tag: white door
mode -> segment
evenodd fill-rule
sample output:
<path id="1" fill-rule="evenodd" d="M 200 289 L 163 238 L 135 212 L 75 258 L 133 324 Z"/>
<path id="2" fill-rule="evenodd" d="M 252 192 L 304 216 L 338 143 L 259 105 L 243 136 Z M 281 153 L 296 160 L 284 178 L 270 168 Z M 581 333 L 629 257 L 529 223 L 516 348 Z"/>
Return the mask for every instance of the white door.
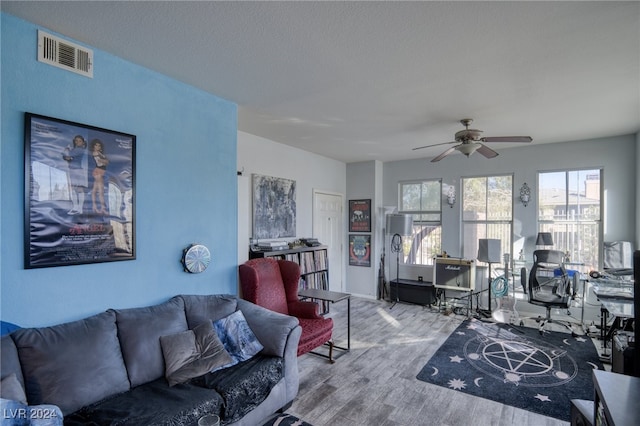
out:
<path id="1" fill-rule="evenodd" d="M 318 239 L 322 244 L 328 246 L 329 280 L 329 290 L 333 291 L 344 292 L 343 275 L 343 250 L 342 248 L 344 239 L 343 230 L 343 196 L 339 194 L 319 191 L 314 190 L 313 203 L 313 237 Z"/>

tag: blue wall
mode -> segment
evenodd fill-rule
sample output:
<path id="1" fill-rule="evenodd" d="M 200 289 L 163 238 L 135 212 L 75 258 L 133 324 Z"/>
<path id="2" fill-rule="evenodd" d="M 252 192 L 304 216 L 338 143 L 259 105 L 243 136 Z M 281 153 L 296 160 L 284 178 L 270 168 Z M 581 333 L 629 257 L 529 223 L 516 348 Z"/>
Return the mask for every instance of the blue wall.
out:
<path id="1" fill-rule="evenodd" d="M 159 303 L 176 294 L 236 293 L 237 285 L 237 179 L 236 174 L 237 108 L 234 104 L 94 48 L 94 75 L 92 79 L 37 62 L 37 26 L 2 13 L 1 30 L 1 146 L 0 256 L 1 319 L 25 326 L 40 326 L 78 319 L 111 308 L 124 308 Z M 137 135 L 136 188 L 136 260 L 95 264 L 25 270 L 23 263 L 24 112 L 30 112 Z M 212 263 L 203 274 L 185 274 L 179 261 L 184 248 L 194 241 L 207 245 L 212 253 Z"/>

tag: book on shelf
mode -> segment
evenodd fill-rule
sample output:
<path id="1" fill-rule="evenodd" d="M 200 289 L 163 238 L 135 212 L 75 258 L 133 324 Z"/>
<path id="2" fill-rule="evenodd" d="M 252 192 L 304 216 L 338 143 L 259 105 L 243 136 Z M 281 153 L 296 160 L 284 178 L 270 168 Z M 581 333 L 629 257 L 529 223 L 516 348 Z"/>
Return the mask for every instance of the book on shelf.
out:
<path id="1" fill-rule="evenodd" d="M 314 255 L 314 251 L 305 252 L 301 253 L 301 263 L 300 261 L 301 273 L 305 274 L 317 271 L 316 270 L 316 267 Z"/>
<path id="2" fill-rule="evenodd" d="M 328 269 L 327 266 L 327 254 L 326 250 L 320 250 L 316 252 L 315 261 L 315 267 L 316 271 L 319 271 Z"/>

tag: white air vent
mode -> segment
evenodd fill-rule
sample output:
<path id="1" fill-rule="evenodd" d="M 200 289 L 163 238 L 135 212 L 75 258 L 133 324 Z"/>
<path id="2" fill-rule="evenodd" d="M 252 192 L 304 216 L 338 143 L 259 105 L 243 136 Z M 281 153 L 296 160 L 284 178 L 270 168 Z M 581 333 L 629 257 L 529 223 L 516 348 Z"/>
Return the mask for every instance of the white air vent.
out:
<path id="1" fill-rule="evenodd" d="M 93 51 L 68 41 L 39 30 L 38 31 L 38 61 L 42 62 L 70 71 L 92 78 L 93 78 Z"/>

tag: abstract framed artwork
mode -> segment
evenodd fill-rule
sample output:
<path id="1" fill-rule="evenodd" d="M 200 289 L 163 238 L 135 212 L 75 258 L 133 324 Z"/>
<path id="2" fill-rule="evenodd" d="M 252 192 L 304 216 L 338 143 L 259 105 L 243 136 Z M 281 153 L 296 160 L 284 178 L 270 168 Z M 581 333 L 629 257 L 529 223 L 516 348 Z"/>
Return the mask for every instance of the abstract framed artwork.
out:
<path id="1" fill-rule="evenodd" d="M 25 113 L 25 123 L 24 260 L 26 269 L 135 259 L 135 156 L 136 136 L 121 132 L 30 113 Z"/>
<path id="2" fill-rule="evenodd" d="M 360 200 L 349 200 L 349 232 L 371 232 L 371 199 L 362 199 Z"/>
<path id="3" fill-rule="evenodd" d="M 254 174 L 253 179 L 253 238 L 257 240 L 264 239 L 270 239 L 296 236 L 296 184 L 294 180 Z"/>

